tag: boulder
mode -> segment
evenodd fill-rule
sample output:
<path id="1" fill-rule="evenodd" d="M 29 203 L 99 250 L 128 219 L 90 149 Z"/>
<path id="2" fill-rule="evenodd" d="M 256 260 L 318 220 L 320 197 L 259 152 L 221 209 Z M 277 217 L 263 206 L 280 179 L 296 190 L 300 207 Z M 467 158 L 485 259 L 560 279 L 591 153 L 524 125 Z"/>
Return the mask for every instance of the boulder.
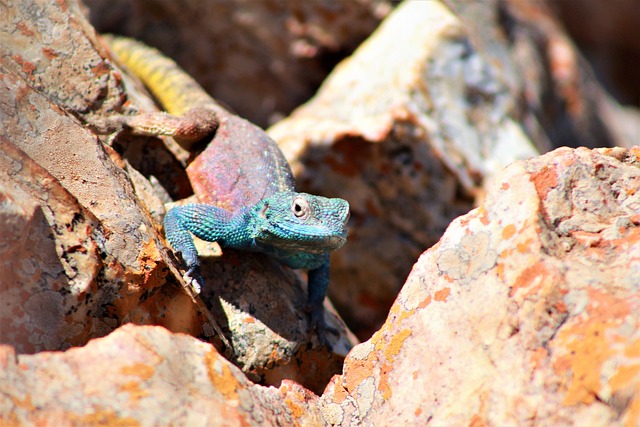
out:
<path id="1" fill-rule="evenodd" d="M 329 425 L 440 425 L 631 426 L 640 423 L 640 192 L 640 148 L 626 150 L 619 148 L 595 150 L 562 148 L 528 161 L 516 162 L 497 175 L 483 205 L 452 222 L 439 243 L 424 253 L 416 263 L 382 328 L 367 341 L 355 347 L 346 358 L 343 374 L 334 378 L 319 401 Z"/>

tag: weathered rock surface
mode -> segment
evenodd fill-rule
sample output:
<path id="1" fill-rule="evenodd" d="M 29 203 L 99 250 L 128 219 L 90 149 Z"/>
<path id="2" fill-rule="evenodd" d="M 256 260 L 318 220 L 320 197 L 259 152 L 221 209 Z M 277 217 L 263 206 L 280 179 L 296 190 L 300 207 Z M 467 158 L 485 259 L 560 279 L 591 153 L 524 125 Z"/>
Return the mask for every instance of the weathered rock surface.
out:
<path id="1" fill-rule="evenodd" d="M 160 227 L 164 209 L 157 190 L 170 181 L 185 159 L 177 159 L 157 140 L 120 135 L 101 141 L 81 123 L 121 111 L 154 108 L 149 98 L 135 88 L 137 83 L 117 69 L 75 2 L 57 3 L 36 0 L 9 4 L 0 29 L 3 45 L 0 69 L 0 189 L 2 232 L 0 239 L 0 297 L 1 343 L 13 345 L 18 353 L 32 353 L 84 345 L 92 338 L 103 336 L 124 323 L 163 325 L 174 332 L 183 332 L 217 344 L 220 339 L 216 331 L 219 322 L 233 347 L 225 352 L 256 381 L 277 385 L 285 378 L 293 379 L 320 393 L 332 375 L 339 372 L 345 355 L 355 341 L 338 317 L 328 312 L 327 322 L 343 332 L 338 336 L 330 335 L 332 350 L 309 344 L 308 317 L 303 308 L 307 297 L 302 278 L 265 257 L 229 253 L 205 262 L 204 276 L 211 279 L 203 297 L 194 299 L 178 271 L 175 258 L 170 255 Z M 168 186 L 166 197 L 185 191 Z"/>
<path id="2" fill-rule="evenodd" d="M 306 191 L 342 197 L 350 201 L 352 208 L 351 234 L 345 249 L 335 254 L 332 274 L 336 284 L 330 288 L 331 298 L 352 329 L 364 340 L 379 327 L 418 254 L 436 242 L 451 220 L 481 202 L 484 188 L 490 183 L 493 175 L 514 160 L 529 157 L 561 145 L 607 146 L 618 143 L 631 146 L 619 136 L 616 107 L 600 89 L 574 47 L 545 9 L 529 2 L 430 2 L 403 2 L 362 46 L 332 72 L 313 99 L 269 130 L 292 163 L 300 187 Z"/>
<path id="3" fill-rule="evenodd" d="M 328 324 L 337 330 L 339 335 L 327 334 L 327 339 L 332 346 L 330 350 L 317 344 L 317 338 L 309 328 L 309 319 L 304 309 L 307 299 L 304 283 L 297 274 L 263 255 L 227 250 L 218 258 L 203 257 L 202 272 L 207 284 L 201 296 L 207 306 L 215 313 L 234 350 L 231 360 L 256 382 L 277 385 L 284 379 L 291 379 L 299 382 L 319 395 L 333 375 L 341 371 L 344 357 L 357 341 L 329 304 L 325 303 L 325 318 Z"/>
<path id="4" fill-rule="evenodd" d="M 3 49 L 0 66 L 0 139 L 0 183 L 2 226 L 0 260 L 1 342 L 15 346 L 19 353 L 59 349 L 85 344 L 90 338 L 103 335 L 125 322 L 162 324 L 175 330 L 206 336 L 207 322 L 198 307 L 169 275 L 170 264 L 162 248 L 164 243 L 138 198 L 124 170 L 125 165 L 115 152 L 101 143 L 70 115 L 93 109 L 97 114 L 122 93 L 117 90 L 107 64 L 100 56 L 88 24 L 73 17 L 80 12 L 74 4 L 15 3 L 4 9 L 1 29 Z M 58 37 L 48 36 L 55 27 Z M 153 199 L 147 199 L 144 204 L 153 205 Z M 167 318 L 166 314 L 174 311 L 177 315 Z M 74 61 L 67 60 L 75 53 Z"/>
<path id="5" fill-rule="evenodd" d="M 640 144 L 640 82 L 637 78 L 640 74 L 640 39 L 636 35 L 637 24 L 640 20 L 640 9 L 634 0 L 617 0 L 613 5 L 594 0 L 585 0 L 577 7 L 569 2 L 548 1 L 544 2 L 556 15 L 568 34 L 589 61 L 599 81 L 607 92 L 623 105 L 623 108 L 605 99 L 598 103 L 600 116 L 608 122 L 608 128 L 617 145 L 629 147 Z"/>
<path id="6" fill-rule="evenodd" d="M 231 107 L 240 115 L 262 126 L 266 126 L 285 115 L 310 97 L 336 62 L 354 50 L 392 9 L 388 1 L 359 0 L 338 2 L 322 0 L 294 2 L 271 0 L 252 1 L 222 0 L 204 3 L 198 0 L 156 0 L 152 2 L 140 0 L 94 0 L 87 3 L 92 23 L 101 33 L 110 32 L 133 37 L 159 49 L 175 60 L 213 96 Z"/>
<path id="7" fill-rule="evenodd" d="M 320 398 L 291 381 L 283 381 L 279 388 L 256 386 L 207 343 L 157 327 L 127 325 L 78 349 L 18 356 L 8 345 L 0 348 L 0 383 L 8 385 L 0 396 L 0 411 L 3 425 L 35 424 L 41 421 L 69 425 L 105 424 L 115 425 L 430 425 L 635 426 L 640 417 L 640 149 L 576 150 L 565 148 L 528 161 L 515 163 L 498 175 L 483 205 L 454 221 L 438 244 L 423 254 L 411 273 L 383 328 L 366 342 L 355 347 L 347 357 L 343 374 L 335 377 Z"/>
<path id="8" fill-rule="evenodd" d="M 544 2 L 515 0 L 479 2 L 444 1 L 464 24 L 474 44 L 487 60 L 498 65 L 511 85 L 512 95 L 518 104 L 520 121 L 535 144 L 543 152 L 562 146 L 578 147 L 629 146 L 638 144 L 638 135 L 630 142 L 626 133 L 618 131 L 620 107 L 602 88 L 595 78 L 591 69 L 563 28 Z"/>
<path id="9" fill-rule="evenodd" d="M 333 255 L 331 298 L 352 328 L 362 338 L 368 337 L 381 323 L 417 256 L 436 241 L 453 218 L 468 211 L 487 177 L 515 159 L 534 156 L 537 152 L 518 122 L 515 98 L 503 71 L 487 61 L 472 45 L 463 23 L 440 2 L 408 2 L 399 6 L 380 27 L 354 54 L 335 69 L 312 100 L 269 130 L 291 161 L 300 187 L 306 191 L 342 197 L 349 200 L 352 214 L 350 237 L 344 249 Z"/>
<path id="10" fill-rule="evenodd" d="M 370 340 L 353 348 L 346 361 L 343 375 L 334 379 L 321 399 L 325 419 L 332 425 L 601 425 L 635 426 L 640 423 L 640 148 L 591 150 L 563 148 L 525 162 L 516 162 L 497 176 L 483 205 L 454 221 L 438 244 L 420 256 L 384 325 Z"/>
<path id="11" fill-rule="evenodd" d="M 331 353 L 306 343 L 303 278 L 265 258 L 226 250 L 222 257 L 203 256 L 204 272 L 210 283 L 202 299 L 192 299 L 166 247 L 160 228 L 164 202 L 192 193 L 183 170 L 189 156 L 168 150 L 160 140 L 117 136 L 101 141 L 82 124 L 116 112 L 155 108 L 136 81 L 119 71 L 75 3 L 33 0 L 6 3 L 0 22 L 0 338 L 1 424 L 214 425 L 639 425 L 640 413 L 640 149 L 563 149 L 500 169 L 512 160 L 551 148 L 559 141 L 591 144 L 612 129 L 600 109 L 602 97 L 586 97 L 592 88 L 564 35 L 530 2 L 451 3 L 449 10 L 436 1 L 407 3 L 329 79 L 315 100 L 271 131 L 282 141 L 305 190 L 346 197 L 353 206 L 350 245 L 336 254 L 331 288 L 364 336 L 386 318 L 383 328 L 349 354 L 342 372 L 318 399 L 327 379 L 338 371 L 350 340 L 345 329 Z M 230 336 L 239 370 L 222 358 L 215 348 L 213 316 Z M 482 206 L 455 220 L 440 241 L 414 264 L 417 255 L 439 238 L 451 219 L 480 201 Z M 414 269 L 388 315 L 383 307 L 392 301 L 411 265 Z M 328 312 L 328 323 L 343 329 L 338 317 Z M 279 389 L 257 386 L 251 381 L 279 385 Z M 560 105 L 568 108 L 554 117 L 552 107 Z"/>
<path id="12" fill-rule="evenodd" d="M 182 425 L 186 426 L 273 425 L 320 425 L 320 415 L 315 403 L 318 398 L 295 382 L 287 381 L 278 388 L 257 386 L 251 383 L 240 370 L 226 360 L 210 345 L 187 335 L 170 333 L 162 327 L 126 325 L 104 338 L 94 340 L 82 348 L 74 348 L 64 352 L 45 352 L 35 355 L 16 355 L 9 346 L 0 346 L 0 384 L 12 384 L 10 388 L 4 387 L 0 403 L 0 424 L 5 425 L 92 425 L 125 426 Z"/>

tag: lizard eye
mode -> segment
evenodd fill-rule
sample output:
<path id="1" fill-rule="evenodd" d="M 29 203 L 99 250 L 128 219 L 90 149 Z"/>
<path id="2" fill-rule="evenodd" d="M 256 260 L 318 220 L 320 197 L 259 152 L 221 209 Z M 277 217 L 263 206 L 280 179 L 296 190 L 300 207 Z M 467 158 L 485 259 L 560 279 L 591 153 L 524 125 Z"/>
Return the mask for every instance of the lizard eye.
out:
<path id="1" fill-rule="evenodd" d="M 292 213 L 298 218 L 302 218 L 306 217 L 309 213 L 310 209 L 308 202 L 305 198 L 301 197 L 296 197 L 293 201 L 291 208 Z"/>

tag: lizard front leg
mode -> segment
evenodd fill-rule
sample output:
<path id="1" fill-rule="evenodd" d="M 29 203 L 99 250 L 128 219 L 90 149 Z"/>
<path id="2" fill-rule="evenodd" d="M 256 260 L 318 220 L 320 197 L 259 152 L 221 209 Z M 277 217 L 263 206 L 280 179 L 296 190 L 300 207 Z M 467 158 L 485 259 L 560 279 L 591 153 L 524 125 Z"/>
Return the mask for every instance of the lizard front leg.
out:
<path id="1" fill-rule="evenodd" d="M 200 264 L 197 251 L 191 233 L 204 240 L 222 242 L 230 234 L 232 221 L 232 216 L 228 211 L 214 206 L 203 204 L 188 204 L 175 207 L 168 211 L 164 220 L 165 234 L 173 249 L 180 254 L 187 267 L 187 272 L 197 293 L 199 293 L 204 284 L 200 271 Z"/>
<path id="2" fill-rule="evenodd" d="M 313 269 L 309 269 L 308 274 L 308 309 L 310 313 L 311 329 L 316 331 L 319 340 L 321 345 L 326 345 L 327 343 L 325 332 L 329 332 L 338 336 L 339 332 L 336 329 L 328 326 L 324 319 L 324 307 L 323 303 L 326 295 L 330 279 L 330 266 L 329 253 L 323 255 L 323 263 L 318 267 Z"/>

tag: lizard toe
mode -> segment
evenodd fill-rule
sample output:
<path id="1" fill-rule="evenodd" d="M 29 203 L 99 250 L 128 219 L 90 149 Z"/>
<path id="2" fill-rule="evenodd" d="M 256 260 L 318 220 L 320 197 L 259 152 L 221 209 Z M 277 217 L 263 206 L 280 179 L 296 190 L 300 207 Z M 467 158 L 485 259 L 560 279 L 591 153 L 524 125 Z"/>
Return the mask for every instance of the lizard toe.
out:
<path id="1" fill-rule="evenodd" d="M 189 285 L 191 285 L 193 289 L 196 294 L 200 294 L 201 290 L 204 285 L 204 281 L 201 275 L 200 270 L 197 266 L 189 268 L 185 274 L 185 279 Z"/>

